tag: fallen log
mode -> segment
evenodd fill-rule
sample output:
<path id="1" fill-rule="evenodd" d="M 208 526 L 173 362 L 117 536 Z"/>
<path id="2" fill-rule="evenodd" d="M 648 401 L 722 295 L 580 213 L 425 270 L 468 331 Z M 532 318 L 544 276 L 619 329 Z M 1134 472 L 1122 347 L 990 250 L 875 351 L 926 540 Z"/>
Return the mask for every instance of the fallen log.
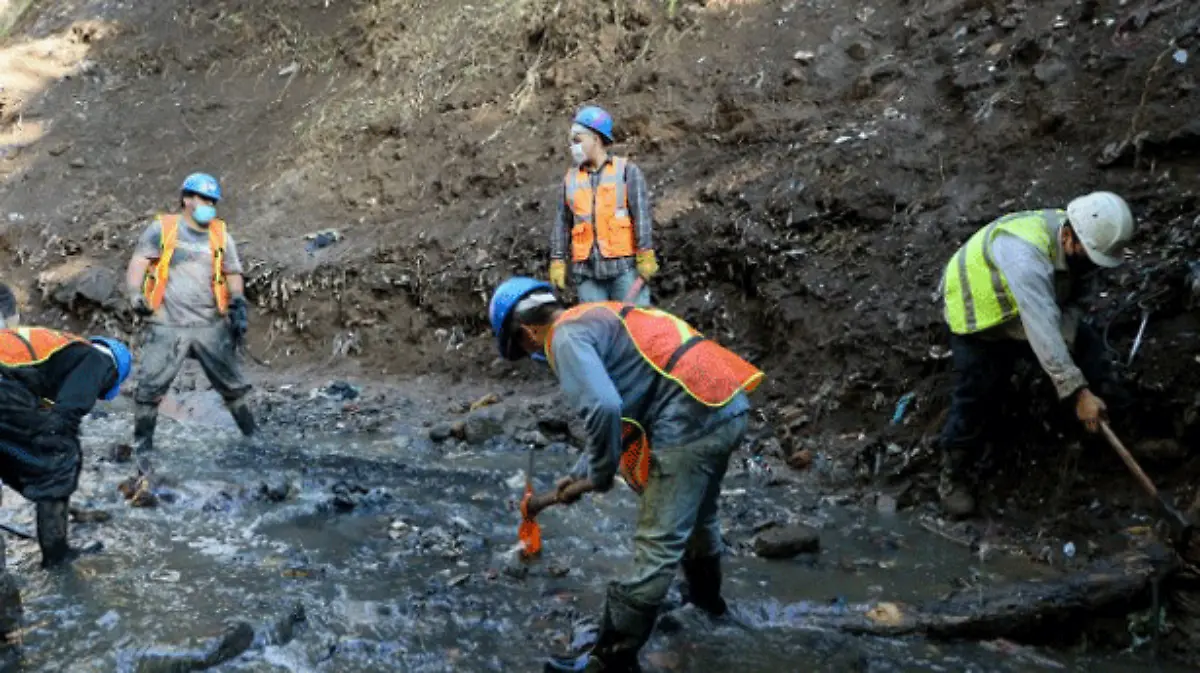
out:
<path id="1" fill-rule="evenodd" d="M 885 601 L 837 606 L 804 603 L 764 608 L 762 615 L 749 616 L 749 621 L 768 627 L 841 630 L 848 633 L 891 637 L 915 635 L 938 639 L 981 639 L 1008 638 L 1028 642 L 1044 642 L 1070 636 L 1069 631 L 1077 632 L 1099 613 L 1133 609 L 1148 602 L 1152 582 L 1161 580 L 1175 569 L 1176 561 L 1170 552 L 1143 550 L 1099 561 L 1083 570 L 1047 580 L 1022 582 L 985 588 L 961 590 L 941 599 L 911 605 Z"/>

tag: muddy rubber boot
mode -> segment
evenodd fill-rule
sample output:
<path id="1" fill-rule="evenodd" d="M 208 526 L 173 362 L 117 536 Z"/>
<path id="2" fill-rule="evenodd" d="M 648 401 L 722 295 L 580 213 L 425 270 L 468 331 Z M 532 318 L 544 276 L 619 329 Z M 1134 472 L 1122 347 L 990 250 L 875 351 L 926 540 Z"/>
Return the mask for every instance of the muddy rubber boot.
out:
<path id="1" fill-rule="evenodd" d="M 42 568 L 49 568 L 68 563 L 78 556 L 78 552 L 68 545 L 68 500 L 39 501 L 36 505 L 37 533 L 38 542 L 42 555 Z"/>
<path id="2" fill-rule="evenodd" d="M 721 596 L 722 575 L 719 555 L 684 560 L 682 566 L 686 583 L 682 589 L 684 603 L 689 603 L 715 617 L 724 616 L 728 610 L 727 604 Z"/>
<path id="3" fill-rule="evenodd" d="M 244 401 L 238 400 L 238 401 L 226 404 L 229 410 L 243 436 L 248 437 L 253 437 L 257 430 L 257 426 L 252 413 L 249 407 Z"/>
<path id="4" fill-rule="evenodd" d="M 134 438 L 134 456 L 154 451 L 153 438 L 156 427 L 158 415 L 158 405 L 137 404 L 135 411 Z"/>
<path id="5" fill-rule="evenodd" d="M 953 518 L 965 518 L 971 516 L 976 511 L 976 502 L 969 485 L 962 476 L 965 458 L 961 453 L 949 452 L 943 452 L 941 473 L 939 479 L 938 492 L 941 509 L 946 516 Z"/>
<path id="6" fill-rule="evenodd" d="M 543 670 L 547 673 L 553 673 L 567 671 L 589 673 L 640 673 L 641 669 L 638 660 L 638 652 L 648 640 L 653 630 L 659 607 L 641 604 L 628 597 L 616 586 L 610 585 L 607 594 L 603 618 L 597 640 L 589 652 L 573 657 L 553 657 L 546 662 Z"/>

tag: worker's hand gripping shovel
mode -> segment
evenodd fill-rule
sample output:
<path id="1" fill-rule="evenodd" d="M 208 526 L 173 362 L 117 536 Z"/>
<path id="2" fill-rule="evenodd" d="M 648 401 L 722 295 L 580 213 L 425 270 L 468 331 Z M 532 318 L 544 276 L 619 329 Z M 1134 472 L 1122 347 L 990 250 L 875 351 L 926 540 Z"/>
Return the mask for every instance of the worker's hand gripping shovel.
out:
<path id="1" fill-rule="evenodd" d="M 1159 508 L 1167 518 L 1171 527 L 1176 549 L 1184 549 L 1190 541 L 1190 537 L 1196 531 L 1193 523 L 1164 497 L 1145 473 L 1131 454 L 1112 430 L 1106 421 L 1101 421 L 1100 426 L 1101 430 L 1107 440 L 1148 495 L 1157 501 Z"/>

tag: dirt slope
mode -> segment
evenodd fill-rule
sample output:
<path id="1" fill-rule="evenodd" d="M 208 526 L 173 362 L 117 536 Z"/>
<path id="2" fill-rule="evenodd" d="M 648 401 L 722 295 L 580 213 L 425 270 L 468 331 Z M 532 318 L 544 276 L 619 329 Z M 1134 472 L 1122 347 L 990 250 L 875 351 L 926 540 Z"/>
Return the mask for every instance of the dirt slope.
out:
<path id="1" fill-rule="evenodd" d="M 92 2 L 38 2 L 10 38 L 5 53 L 37 76 L 0 75 L 0 219 L 6 278 L 27 293 L 48 321 L 120 331 L 133 327 L 114 290 L 132 244 L 151 212 L 171 206 L 180 177 L 196 168 L 220 174 L 230 196 L 221 207 L 243 244 L 256 311 L 255 350 L 279 363 L 328 363 L 392 377 L 430 371 L 469 377 L 498 375 L 483 315 L 490 287 L 510 273 L 543 274 L 556 180 L 566 164 L 565 131 L 571 110 L 584 102 L 604 103 L 618 118 L 619 149 L 643 165 L 652 183 L 663 272 L 654 284 L 657 301 L 763 364 L 771 378 L 762 398 L 783 442 L 764 449 L 786 454 L 809 445 L 835 455 L 861 455 L 863 468 L 908 462 L 901 475 L 927 465 L 927 438 L 944 406 L 947 366 L 934 292 L 944 259 L 977 227 L 1008 209 L 1060 206 L 1079 192 L 1103 187 L 1126 195 L 1143 225 L 1133 263 L 1100 279 L 1095 315 L 1120 357 L 1127 358 L 1143 301 L 1153 309 L 1142 350 L 1126 374 L 1140 401 L 1129 434 L 1164 440 L 1166 465 L 1179 466 L 1196 425 L 1195 313 L 1190 312 L 1187 262 L 1196 249 L 1199 7 L 1187 2 L 941 0 L 937 2 L 728 1 L 661 3 L 527 0 L 488 4 L 407 0 L 153 3 Z M 1059 415 L 1048 425 L 1025 422 L 997 441 L 1014 482 L 1045 480 L 1040 492 L 1055 488 L 1058 472 L 1037 467 L 1062 461 Z M 1018 409 L 1017 417 L 1052 408 L 1048 387 L 1034 376 Z M 333 227 L 345 237 L 329 248 L 306 252 L 304 234 Z M 903 425 L 879 436 L 902 393 L 917 393 Z M 1093 469 L 1117 474 L 1117 465 L 1101 455 Z M 1173 472 L 1187 481 L 1195 464 Z"/>

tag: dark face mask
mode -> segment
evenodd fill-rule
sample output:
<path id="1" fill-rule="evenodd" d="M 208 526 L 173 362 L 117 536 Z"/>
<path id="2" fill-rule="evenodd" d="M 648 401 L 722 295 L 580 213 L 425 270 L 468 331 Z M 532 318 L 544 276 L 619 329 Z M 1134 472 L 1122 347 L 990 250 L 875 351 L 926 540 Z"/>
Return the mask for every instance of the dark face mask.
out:
<path id="1" fill-rule="evenodd" d="M 1073 277 L 1083 277 L 1095 270 L 1096 266 L 1084 252 L 1078 255 L 1067 255 L 1066 260 L 1069 274 Z"/>

